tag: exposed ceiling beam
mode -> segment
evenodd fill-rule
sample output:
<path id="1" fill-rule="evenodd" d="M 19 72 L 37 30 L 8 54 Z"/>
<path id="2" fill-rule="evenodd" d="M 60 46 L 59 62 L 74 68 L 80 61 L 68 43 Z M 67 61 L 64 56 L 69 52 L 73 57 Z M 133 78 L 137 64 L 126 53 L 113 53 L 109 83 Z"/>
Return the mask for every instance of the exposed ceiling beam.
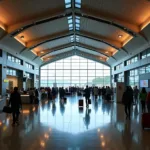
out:
<path id="1" fill-rule="evenodd" d="M 119 41 L 114 40 L 106 37 L 100 36 L 102 35 L 97 35 L 90 32 L 84 31 L 83 31 L 79 30 L 81 31 L 76 31 L 76 34 L 86 35 L 92 38 L 100 39 L 101 40 L 111 44 L 115 46 L 116 47 L 121 48 L 122 47 L 122 43 Z"/>
<path id="2" fill-rule="evenodd" d="M 31 48 L 39 44 L 47 41 L 55 39 L 53 40 L 57 39 L 65 37 L 63 36 L 67 36 L 74 33 L 71 31 L 70 32 L 66 31 L 62 31 L 62 32 L 57 33 L 45 36 L 46 37 L 43 37 L 30 41 L 26 43 L 26 47 L 30 49 L 33 49 Z"/>
<path id="3" fill-rule="evenodd" d="M 106 62 L 107 58 L 106 58 L 99 56 L 91 54 L 84 52 L 81 51 L 77 49 L 75 50 L 76 52 L 76 54 L 78 54 L 82 56 L 82 55 L 85 56 L 89 57 L 90 58 L 94 58 L 94 60 L 100 60 L 104 62 Z"/>
<path id="4" fill-rule="evenodd" d="M 45 58 L 43 64 L 41 66 L 45 65 L 52 62 L 63 59 L 64 58 L 65 58 L 75 55 L 86 58 L 91 60 L 96 61 L 98 62 L 106 65 L 109 66 L 107 62 L 106 63 L 106 59 L 99 59 L 101 58 L 95 55 L 92 55 L 85 52 L 82 52 L 78 50 L 71 50 L 73 51 L 66 52 L 62 54 L 55 55 L 50 57 Z"/>
<path id="5" fill-rule="evenodd" d="M 91 36 L 78 33 L 76 35 L 86 38 L 91 40 L 95 40 L 95 41 L 103 43 L 117 50 L 118 51 L 120 51 L 120 47 L 118 47 L 115 45 L 111 44 L 107 41 L 102 40 L 95 37 L 91 37 Z"/>
<path id="6" fill-rule="evenodd" d="M 49 39 L 50 38 L 47 39 L 46 37 L 46 40 L 39 40 L 40 42 L 34 45 L 28 43 L 29 45 L 33 45 L 31 46 L 30 46 L 29 50 L 33 50 L 32 49 L 37 47 L 48 42 L 50 42 L 64 38 L 66 38 L 73 35 L 73 32 L 70 32 L 66 34 L 58 35 Z"/>
<path id="7" fill-rule="evenodd" d="M 59 46 L 51 48 L 52 49 L 43 50 L 44 53 L 43 54 L 39 52 L 37 55 L 40 57 L 43 57 L 50 53 L 54 52 L 67 48 L 74 46 L 74 43 L 68 43 L 70 44 L 66 44 Z"/>
<path id="8" fill-rule="evenodd" d="M 103 16 L 98 16 L 100 17 L 94 16 L 95 15 L 89 13 L 89 11 L 84 11 L 86 10 L 81 11 L 80 9 L 76 8 L 75 7 L 73 11 L 72 8 L 63 12 L 59 12 L 57 15 L 51 16 L 47 15 L 41 18 L 37 18 L 23 22 L 15 24 L 9 27 L 8 28 L 8 33 L 11 33 L 12 36 L 15 36 L 20 33 L 27 29 L 36 25 L 39 25 L 47 22 L 54 21 L 58 19 L 64 18 L 70 16 L 74 14 L 74 15 L 82 17 L 93 20 L 95 21 L 104 23 L 110 25 L 114 26 L 133 36 L 136 36 L 140 31 L 138 26 L 128 23 L 122 20 L 119 20 L 110 18 Z"/>
<path id="9" fill-rule="evenodd" d="M 54 16 L 49 15 L 49 14 L 41 18 L 37 18 L 30 20 L 25 21 L 27 22 L 21 22 L 13 25 L 9 27 L 8 28 L 8 33 L 12 34 L 11 35 L 11 36 L 15 36 L 24 31 L 27 30 L 27 29 L 37 25 L 43 24 L 48 22 L 55 21 L 55 20 L 71 16 L 72 14 L 71 10 L 67 11 L 69 10 L 66 11 L 57 13 L 57 15 L 52 15 Z"/>
<path id="10" fill-rule="evenodd" d="M 26 44 L 30 51 L 31 49 L 32 51 L 32 49 L 37 47 L 45 43 L 49 42 L 63 38 L 68 37 L 74 35 L 74 32 L 72 31 L 68 32 L 64 31 L 65 32 L 58 33 L 54 35 L 51 36 L 47 36 L 33 41 L 29 42 Z M 86 38 L 87 38 L 91 40 L 95 40 L 95 41 L 103 43 L 119 51 L 121 48 L 121 43 L 118 42 L 118 44 L 116 41 L 112 40 L 97 36 L 93 34 L 87 33 L 89 32 L 78 31 L 77 30 L 76 35 Z"/>
<path id="11" fill-rule="evenodd" d="M 71 44 L 66 44 L 61 46 L 52 48 L 53 49 L 43 50 L 43 52 L 46 51 L 45 53 L 41 54 L 40 51 L 37 55 L 40 57 L 43 57 L 53 52 L 60 51 L 65 48 L 70 48 L 68 47 L 74 46 L 74 43 L 69 43 Z M 88 50 L 96 52 L 108 58 L 108 57 L 112 57 L 112 54 L 111 53 L 107 54 L 106 55 L 104 51 L 106 50 L 101 50 L 94 47 L 89 46 L 81 43 L 76 43 L 76 46 L 87 49 Z M 35 58 L 37 58 L 36 56 Z"/>
<path id="12" fill-rule="evenodd" d="M 99 49 L 85 44 L 80 43 L 76 43 L 76 46 L 80 47 L 78 48 L 83 48 L 89 50 L 94 51 L 103 55 L 107 57 L 111 57 L 113 55 L 111 53 L 107 54 L 106 53 L 105 54 L 106 50 Z M 105 51 L 105 52 L 104 53 L 104 51 Z"/>

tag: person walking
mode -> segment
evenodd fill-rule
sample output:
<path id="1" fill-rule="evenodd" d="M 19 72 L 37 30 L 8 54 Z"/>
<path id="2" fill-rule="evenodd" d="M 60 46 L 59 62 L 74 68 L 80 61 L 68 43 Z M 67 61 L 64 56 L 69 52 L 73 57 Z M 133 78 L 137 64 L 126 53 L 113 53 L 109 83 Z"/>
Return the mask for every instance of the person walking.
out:
<path id="1" fill-rule="evenodd" d="M 86 107 L 88 107 L 89 104 L 88 103 L 90 96 L 90 90 L 87 85 L 85 91 L 84 89 L 84 94 L 86 103 Z"/>
<path id="2" fill-rule="evenodd" d="M 15 124 L 19 125 L 18 118 L 19 120 L 19 112 L 20 114 L 19 109 L 21 108 L 22 110 L 22 105 L 20 93 L 18 91 L 18 87 L 14 87 L 14 90 L 11 95 L 10 98 L 8 106 L 11 104 L 12 113 L 13 119 L 13 124 L 12 122 L 13 127 Z"/>
<path id="3" fill-rule="evenodd" d="M 98 87 L 94 87 L 94 93 L 95 101 L 97 99 L 98 93 Z"/>
<path id="4" fill-rule="evenodd" d="M 130 87 L 128 86 L 127 85 L 126 90 L 123 95 L 122 99 L 122 103 L 124 104 L 125 109 L 126 119 L 129 119 L 130 121 L 131 107 L 131 106 L 133 102 L 133 93 Z"/>
<path id="5" fill-rule="evenodd" d="M 145 107 L 146 103 L 147 93 L 145 88 L 142 88 L 142 90 L 140 94 L 140 97 L 142 109 L 142 113 L 145 113 Z"/>
<path id="6" fill-rule="evenodd" d="M 34 93 L 32 88 L 30 88 L 29 92 L 30 104 L 33 104 L 34 97 Z"/>
<path id="7" fill-rule="evenodd" d="M 138 101 L 139 89 L 137 87 L 136 85 L 133 91 L 134 97 L 134 101 L 135 105 L 136 105 Z"/>
<path id="8" fill-rule="evenodd" d="M 147 105 L 148 113 L 150 113 L 150 92 L 148 92 L 147 97 L 147 101 L 146 99 Z"/>
<path id="9" fill-rule="evenodd" d="M 108 86 L 106 90 L 106 100 L 109 101 L 111 100 L 112 91 L 109 86 Z"/>

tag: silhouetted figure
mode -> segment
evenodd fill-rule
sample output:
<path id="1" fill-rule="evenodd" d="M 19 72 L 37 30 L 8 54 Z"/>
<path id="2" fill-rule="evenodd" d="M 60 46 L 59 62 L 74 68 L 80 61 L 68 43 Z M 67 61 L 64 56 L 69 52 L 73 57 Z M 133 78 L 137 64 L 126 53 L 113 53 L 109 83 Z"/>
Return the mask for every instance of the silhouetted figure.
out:
<path id="1" fill-rule="evenodd" d="M 130 87 L 128 86 L 127 85 L 126 90 L 123 95 L 122 99 L 122 103 L 123 103 L 125 107 L 126 119 L 128 119 L 129 118 L 130 120 L 130 116 L 131 106 L 133 102 L 133 93 Z"/>
<path id="2" fill-rule="evenodd" d="M 90 90 L 87 85 L 85 91 L 84 89 L 84 94 L 86 103 L 86 107 L 88 107 L 88 101 L 90 97 Z"/>
<path id="3" fill-rule="evenodd" d="M 147 93 L 145 88 L 142 88 L 142 90 L 140 94 L 140 98 L 142 107 L 142 113 L 145 113 L 145 107 L 146 103 Z"/>
<path id="4" fill-rule="evenodd" d="M 107 101 L 110 101 L 111 99 L 112 91 L 109 86 L 108 86 L 106 90 L 106 97 Z"/>
<path id="5" fill-rule="evenodd" d="M 32 88 L 30 88 L 29 92 L 30 104 L 32 104 L 34 99 L 34 93 Z"/>
<path id="6" fill-rule="evenodd" d="M 59 89 L 61 90 L 59 92 L 60 96 L 60 99 L 63 99 L 65 96 L 65 91 L 63 87 Z"/>
<path id="7" fill-rule="evenodd" d="M 52 99 L 54 100 L 56 97 L 56 91 L 54 87 L 52 89 Z"/>
<path id="8" fill-rule="evenodd" d="M 15 125 L 15 122 L 18 126 L 19 124 L 18 120 L 19 116 L 19 112 L 20 114 L 19 109 L 22 108 L 22 105 L 20 93 L 19 94 L 18 89 L 19 88 L 15 87 L 13 92 L 11 93 L 9 102 L 8 106 L 9 105 L 11 104 L 13 119 L 13 124 L 11 125 Z"/>
<path id="9" fill-rule="evenodd" d="M 98 93 L 98 87 L 94 87 L 94 93 L 95 101 L 97 99 Z"/>
<path id="10" fill-rule="evenodd" d="M 35 97 L 38 98 L 39 97 L 39 93 L 37 89 L 35 89 Z"/>
<path id="11" fill-rule="evenodd" d="M 134 103 L 137 104 L 138 100 L 139 90 L 136 85 L 133 91 L 134 97 Z"/>

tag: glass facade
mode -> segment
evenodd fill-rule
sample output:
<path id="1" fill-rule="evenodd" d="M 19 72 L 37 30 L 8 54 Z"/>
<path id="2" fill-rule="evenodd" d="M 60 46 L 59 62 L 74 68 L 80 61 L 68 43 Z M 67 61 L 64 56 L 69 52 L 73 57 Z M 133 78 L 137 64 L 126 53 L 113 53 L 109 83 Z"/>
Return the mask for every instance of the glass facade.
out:
<path id="1" fill-rule="evenodd" d="M 34 69 L 34 66 L 26 62 L 26 64 L 25 64 L 28 69 Z"/>
<path id="2" fill-rule="evenodd" d="M 126 61 L 126 66 L 127 66 L 138 61 L 138 56 L 136 56 Z"/>
<path id="3" fill-rule="evenodd" d="M 41 66 L 40 73 L 40 86 L 43 87 L 52 87 L 54 83 L 56 83 L 58 87 L 62 87 L 75 86 L 85 87 L 86 85 L 93 86 L 93 85 L 100 86 L 110 86 L 110 67 L 107 66 L 97 62 L 90 60 L 77 56 L 72 56 L 49 64 L 42 67 Z"/>
<path id="4" fill-rule="evenodd" d="M 118 70 L 123 68 L 124 66 L 124 64 L 122 63 L 114 67 L 114 70 Z"/>
<path id="5" fill-rule="evenodd" d="M 139 88 L 139 76 L 138 69 L 134 69 L 136 70 L 132 70 L 130 71 L 129 80 L 129 85 L 132 87 L 138 86 Z"/>
<path id="6" fill-rule="evenodd" d="M 7 60 L 11 61 L 12 62 L 16 63 L 20 65 L 22 65 L 22 60 L 19 59 L 9 54 L 7 54 Z"/>
<path id="7" fill-rule="evenodd" d="M 7 68 L 7 70 L 6 74 L 9 75 L 13 76 L 17 76 L 17 71 L 13 69 L 9 68 Z"/>
<path id="8" fill-rule="evenodd" d="M 149 57 L 150 57 L 150 48 L 148 49 L 147 49 L 141 53 L 141 59 L 143 59 Z"/>

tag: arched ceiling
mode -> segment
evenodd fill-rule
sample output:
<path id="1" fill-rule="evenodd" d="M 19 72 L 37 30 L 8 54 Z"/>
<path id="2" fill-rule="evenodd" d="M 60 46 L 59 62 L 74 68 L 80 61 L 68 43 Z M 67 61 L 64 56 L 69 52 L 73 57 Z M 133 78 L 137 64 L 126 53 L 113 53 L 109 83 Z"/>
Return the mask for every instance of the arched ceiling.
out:
<path id="1" fill-rule="evenodd" d="M 56 2 L 51 0 L 25 0 L 15 1 L 8 0 L 6 1 L 0 1 L 0 45 L 7 47 L 7 51 L 14 51 L 36 63 L 42 65 L 53 60 L 57 57 L 64 56 L 70 54 L 80 54 L 85 57 L 88 57 L 104 63 L 110 65 L 118 61 L 122 58 L 134 52 L 139 48 L 142 50 L 149 45 L 150 35 L 146 33 L 150 30 L 150 2 L 147 0 L 114 0 L 60 0 Z"/>

